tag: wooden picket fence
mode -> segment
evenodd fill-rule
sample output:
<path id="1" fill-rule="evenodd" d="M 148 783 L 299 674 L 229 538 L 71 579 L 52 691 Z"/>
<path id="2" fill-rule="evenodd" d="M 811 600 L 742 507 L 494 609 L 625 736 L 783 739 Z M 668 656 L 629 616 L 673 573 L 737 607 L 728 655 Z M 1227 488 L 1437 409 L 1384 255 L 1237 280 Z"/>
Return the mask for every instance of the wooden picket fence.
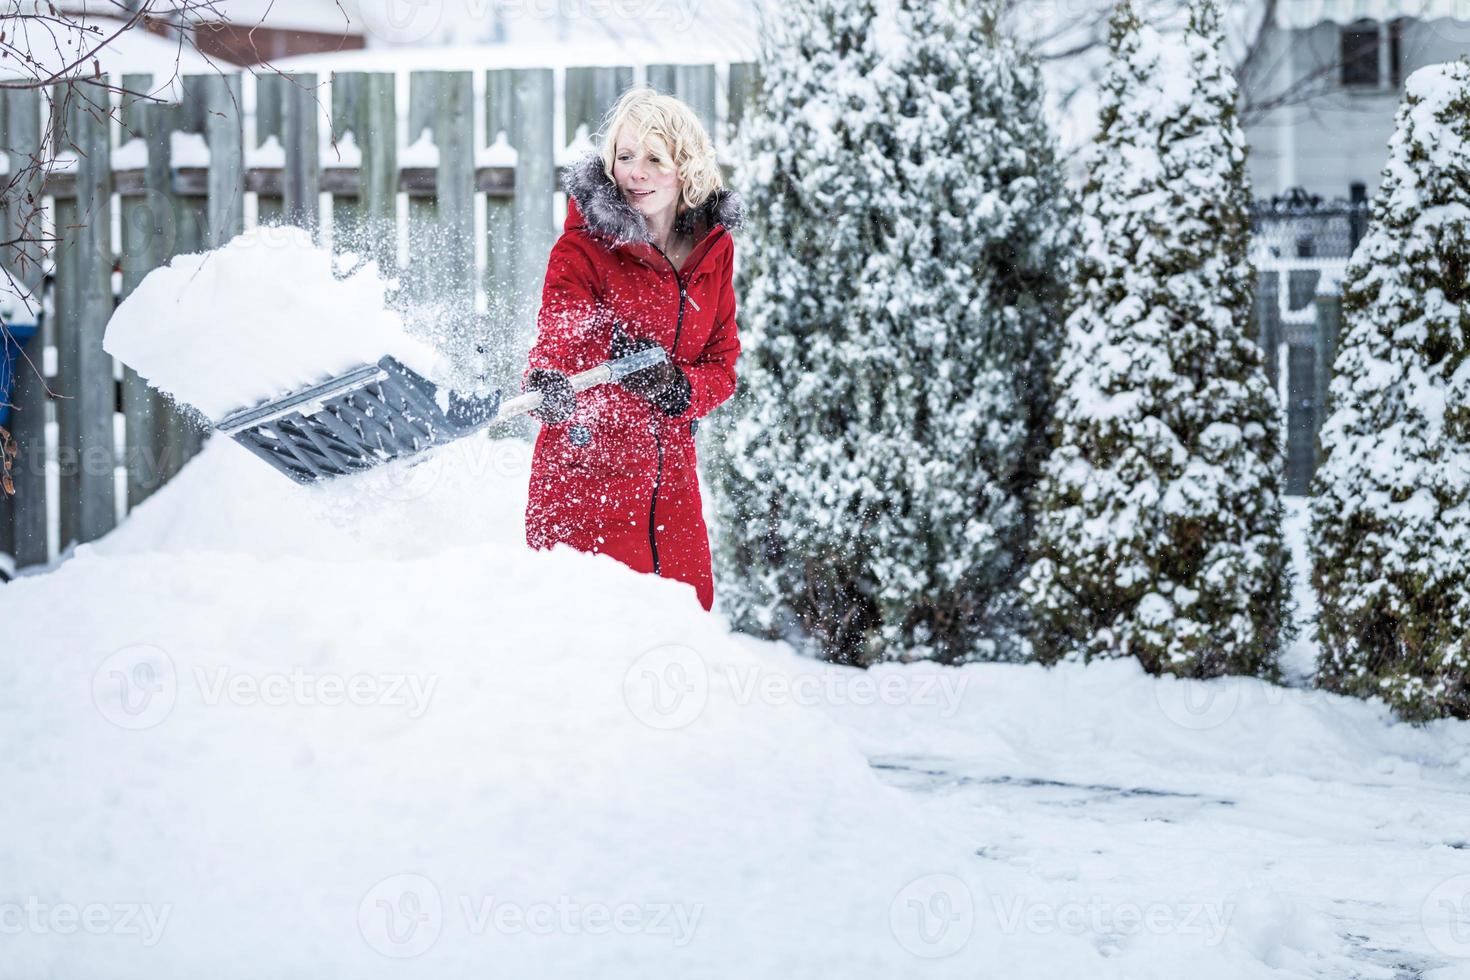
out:
<path id="1" fill-rule="evenodd" d="M 84 105 L 103 90 L 7 91 L 0 104 L 10 174 L 42 154 L 43 112 L 51 105 L 50 131 L 66 165 L 24 186 L 14 180 L 1 221 L 6 242 L 19 237 L 27 194 L 43 197 L 50 249 L 13 248 L 7 258 L 18 281 L 50 299 L 43 329 L 17 367 L 10 429 L 20 450 L 11 468 L 16 494 L 0 502 L 0 545 L 22 568 L 51 562 L 73 544 L 96 540 L 169 479 L 198 451 L 206 434 L 102 350 L 103 333 L 116 303 L 171 257 L 219 246 L 253 225 L 280 222 L 306 226 L 337 248 L 364 252 L 411 284 L 431 284 L 436 303 L 509 363 L 525 357 L 546 260 L 559 229 L 558 156 L 582 127 L 594 134 L 604 113 L 629 86 L 645 83 L 689 101 L 719 142 L 729 139 L 757 85 L 753 65 L 732 64 L 488 70 L 479 88 L 474 72 L 340 73 L 330 76 L 220 74 L 179 79 L 182 99 L 172 105 L 125 95 L 114 106 L 121 125 Z M 128 75 L 121 79 L 124 91 L 149 92 L 152 78 Z M 426 129 L 434 150 L 423 154 Z"/>

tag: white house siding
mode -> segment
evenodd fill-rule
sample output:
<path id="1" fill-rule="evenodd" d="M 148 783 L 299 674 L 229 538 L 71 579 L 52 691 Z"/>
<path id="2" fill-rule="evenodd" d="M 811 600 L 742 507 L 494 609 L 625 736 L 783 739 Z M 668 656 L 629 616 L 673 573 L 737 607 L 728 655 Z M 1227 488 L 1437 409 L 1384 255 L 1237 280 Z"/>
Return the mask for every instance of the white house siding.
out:
<path id="1" fill-rule="evenodd" d="M 1402 88 L 1383 91 L 1367 91 L 1343 88 L 1335 73 L 1325 80 L 1323 94 L 1272 112 L 1246 126 L 1250 149 L 1250 172 L 1257 197 L 1269 197 L 1296 185 L 1325 198 L 1347 197 L 1354 182 L 1363 183 L 1370 198 L 1376 189 Z M 1263 42 L 1263 56 L 1242 80 L 1243 88 L 1259 99 L 1288 88 L 1288 79 L 1311 71 L 1313 67 L 1337 62 L 1340 24 L 1326 20 L 1306 28 L 1269 28 Z M 1421 66 L 1449 61 L 1470 53 L 1470 18 L 1410 22 L 1405 25 L 1402 44 L 1403 78 Z"/>

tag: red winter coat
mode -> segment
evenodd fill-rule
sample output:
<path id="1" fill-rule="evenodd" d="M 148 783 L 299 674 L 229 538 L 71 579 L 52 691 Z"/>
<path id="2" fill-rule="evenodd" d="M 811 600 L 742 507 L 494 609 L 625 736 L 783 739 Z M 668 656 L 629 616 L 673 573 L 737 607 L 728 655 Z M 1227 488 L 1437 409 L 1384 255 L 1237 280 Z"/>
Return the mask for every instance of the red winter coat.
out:
<path id="1" fill-rule="evenodd" d="M 690 382 L 691 398 L 686 412 L 671 418 L 642 397 L 610 384 L 578 394 L 575 414 L 566 423 L 542 426 L 534 448 L 526 522 L 527 542 L 534 549 L 564 543 L 584 552 L 608 554 L 632 568 L 689 583 L 706 609 L 714 602 L 711 557 L 696 471 L 695 422 L 732 395 L 739 347 L 732 280 L 733 243 L 729 230 L 741 224 L 740 200 L 733 192 L 718 191 L 700 208 L 680 216 L 678 228 L 694 233 L 696 245 L 680 271 L 650 242 L 644 218 L 622 196 L 604 172 L 599 154 L 590 153 L 567 171 L 568 212 L 563 233 L 551 252 L 538 321 L 538 337 L 529 354 L 529 368 L 550 368 L 573 375 L 609 359 L 615 321 L 633 338 L 649 337 L 661 344 Z"/>

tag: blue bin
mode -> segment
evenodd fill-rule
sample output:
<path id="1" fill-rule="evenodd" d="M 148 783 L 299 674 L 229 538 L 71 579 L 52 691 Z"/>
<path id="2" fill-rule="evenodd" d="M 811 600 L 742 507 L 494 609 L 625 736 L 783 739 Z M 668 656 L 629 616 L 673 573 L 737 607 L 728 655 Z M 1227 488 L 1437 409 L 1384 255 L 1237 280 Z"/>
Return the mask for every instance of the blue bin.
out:
<path id="1" fill-rule="evenodd" d="M 10 403 L 14 380 L 18 369 L 25 370 L 30 369 L 22 357 L 22 349 L 37 332 L 39 328 L 37 324 L 7 324 L 0 334 L 0 426 L 8 426 L 11 410 Z"/>

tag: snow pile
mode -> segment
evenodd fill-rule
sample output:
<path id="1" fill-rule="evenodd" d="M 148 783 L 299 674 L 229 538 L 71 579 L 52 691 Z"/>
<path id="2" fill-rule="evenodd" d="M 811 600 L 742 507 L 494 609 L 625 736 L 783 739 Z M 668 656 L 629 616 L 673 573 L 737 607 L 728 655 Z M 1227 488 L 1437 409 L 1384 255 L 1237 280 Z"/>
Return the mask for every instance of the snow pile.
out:
<path id="1" fill-rule="evenodd" d="M 390 354 L 421 373 L 431 376 L 438 371 L 437 355 L 426 344 L 405 334 L 400 317 L 384 308 L 384 284 L 371 264 L 339 278 L 331 252 L 314 244 L 306 231 L 290 227 L 261 227 L 247 231 L 213 252 L 180 256 L 149 274 L 114 314 L 104 339 L 104 349 L 147 379 L 151 385 L 217 421 L 224 415 Z"/>
<path id="2" fill-rule="evenodd" d="M 217 439 L 116 531 L 56 570 L 0 589 L 9 656 L 0 660 L 0 836 L 44 845 L 0 848 L 5 953 L 0 978 L 218 976 L 472 977 L 697 976 L 976 977 L 998 962 L 1015 978 L 1188 976 L 1201 980 L 1381 974 L 1376 965 L 1439 967 L 1456 947 L 1424 937 L 1419 908 L 1467 872 L 1462 790 L 1470 778 L 1470 724 L 1393 725 L 1383 705 L 1240 679 L 1194 682 L 1145 676 L 1133 661 L 1061 666 L 886 664 L 865 673 L 798 659 L 784 646 L 730 636 L 685 585 L 631 572 L 605 556 L 526 552 L 520 538 L 528 459 L 524 443 L 473 438 L 441 449 L 422 464 L 299 489 L 228 440 Z"/>
<path id="3" fill-rule="evenodd" d="M 45 827 L 47 845 L 0 851 L 0 877 L 27 924 L 7 938 L 1 977 L 482 976 L 487 968 L 519 976 L 782 975 L 900 976 L 923 965 L 890 930 L 889 917 L 909 882 L 948 867 L 965 846 L 929 831 L 915 801 L 878 781 L 848 735 L 816 711 L 741 695 L 727 679 L 760 664 L 681 584 L 635 574 L 603 556 L 526 552 L 509 513 L 524 505 L 524 450 L 440 457 L 431 483 L 401 482 L 396 501 L 358 483 L 326 495 L 302 492 L 225 440 L 217 440 L 114 535 L 49 575 L 22 580 L 0 594 L 10 656 L 0 666 L 0 707 L 7 804 L 0 813 L 0 836 L 17 842 Z M 92 905 L 105 923 L 68 932 L 52 912 Z M 982 963 L 978 942 L 967 955 L 944 961 L 933 975 L 973 976 Z"/>

